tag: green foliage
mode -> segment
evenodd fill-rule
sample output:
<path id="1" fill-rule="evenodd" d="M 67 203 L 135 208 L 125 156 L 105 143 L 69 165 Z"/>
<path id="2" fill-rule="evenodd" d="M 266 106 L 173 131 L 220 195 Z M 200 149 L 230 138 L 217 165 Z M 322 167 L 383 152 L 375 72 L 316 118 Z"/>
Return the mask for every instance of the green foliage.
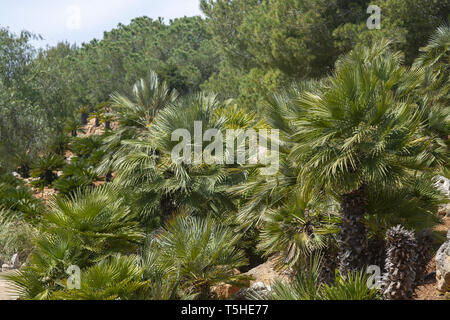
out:
<path id="1" fill-rule="evenodd" d="M 64 166 L 65 162 L 63 157 L 59 155 L 51 153 L 48 153 L 40 157 L 33 163 L 31 172 L 33 178 L 40 178 L 32 183 L 37 186 L 47 186 L 52 185 L 53 181 L 57 179 L 57 172 Z"/>
<path id="2" fill-rule="evenodd" d="M 329 246 L 333 239 L 332 235 L 338 233 L 339 229 L 338 227 L 339 219 L 335 212 L 326 212 L 324 207 L 314 208 L 303 200 L 296 198 L 292 204 L 275 211 L 268 213 L 261 234 L 261 241 L 258 246 L 266 255 L 270 255 L 282 252 L 279 260 L 282 266 L 291 266 L 296 264 L 302 259 L 319 250 L 324 249 Z"/>
<path id="3" fill-rule="evenodd" d="M 65 272 L 69 266 L 76 265 L 83 269 L 117 253 L 129 253 L 135 251 L 139 242 L 143 236 L 133 216 L 115 190 L 105 186 L 82 192 L 78 192 L 70 198 L 54 198 L 50 204 L 50 211 L 43 216 L 42 226 L 42 233 L 34 240 L 35 248 L 29 260 L 30 264 L 9 277 L 23 299 L 50 299 L 53 293 L 60 290 L 68 276 Z"/>
<path id="4" fill-rule="evenodd" d="M 134 256 L 123 256 L 117 255 L 101 261 L 97 264 L 83 271 L 80 276 L 80 289 L 68 289 L 55 292 L 51 299 L 62 300 L 123 300 L 136 299 L 139 295 L 139 291 L 141 291 L 147 286 L 147 282 L 141 281 L 143 270 L 139 265 L 139 259 Z"/>
<path id="5" fill-rule="evenodd" d="M 70 150 L 75 154 L 80 157 L 88 158 L 86 157 L 88 157 L 102 146 L 102 137 L 97 135 L 91 135 L 87 137 L 78 137 L 74 138 L 70 144 Z"/>
<path id="6" fill-rule="evenodd" d="M 390 187 L 386 185 L 381 185 L 369 195 L 369 202 L 367 210 L 366 223 L 368 227 L 369 235 L 379 239 L 383 239 L 386 232 L 390 228 L 400 224 L 409 230 L 415 230 L 419 232 L 424 229 L 431 228 L 440 221 L 437 214 L 439 206 L 447 201 L 442 193 L 434 186 L 435 182 L 435 177 L 424 174 L 412 177 L 401 186 L 397 187 Z"/>
<path id="7" fill-rule="evenodd" d="M 187 129 L 194 138 L 194 121 L 201 118 L 203 131 L 212 128 L 222 129 L 223 118 L 215 116 L 215 111 L 220 105 L 214 95 L 201 94 L 179 101 L 174 105 L 168 106 L 158 113 L 149 129 L 143 132 L 139 138 L 123 141 L 124 147 L 120 152 L 112 169 L 118 173 L 113 182 L 126 190 L 134 190 L 130 196 L 143 222 L 148 226 L 159 223 L 181 208 L 192 210 L 198 215 L 204 215 L 211 212 L 218 215 L 233 207 L 233 203 L 229 199 L 225 187 L 243 176 L 239 173 L 231 174 L 224 168 L 215 164 L 187 164 L 176 161 L 172 158 L 172 150 L 179 142 L 171 140 L 172 132 L 177 129 Z"/>
<path id="8" fill-rule="evenodd" d="M 76 190 L 92 186 L 94 181 L 98 178 L 94 171 L 94 167 L 89 164 L 91 158 L 88 159 L 76 157 L 72 159 L 71 163 L 67 164 L 62 168 L 63 172 L 61 176 L 53 183 L 53 187 L 60 192 L 61 195 L 70 195 L 74 194 Z"/>
<path id="9" fill-rule="evenodd" d="M 31 190 L 27 187 L 18 179 L 11 175 L 0 176 L 0 208 L 6 209 L 9 215 L 14 217 L 23 219 L 24 217 L 27 221 L 34 220 L 38 220 L 43 210 L 43 206 L 41 202 L 32 196 Z"/>
<path id="10" fill-rule="evenodd" d="M 93 181 L 90 177 L 85 175 L 81 176 L 77 175 L 75 176 L 71 176 L 61 177 L 53 183 L 53 187 L 63 196 L 73 195 L 76 191 L 88 187 L 92 186 Z"/>
<path id="11" fill-rule="evenodd" d="M 310 78 L 319 78 L 328 75 L 333 69 L 333 65 L 340 55 L 347 53 L 359 45 L 373 45 L 383 38 L 390 39 L 395 43 L 395 49 L 400 50 L 405 54 L 407 63 L 412 64 L 419 52 L 419 48 L 425 45 L 429 37 L 435 29 L 447 21 L 450 8 L 448 2 L 431 0 L 416 2 L 401 0 L 381 0 L 377 1 L 359 0 L 352 1 L 328 0 L 235 0 L 231 1 L 217 0 L 200 0 L 201 8 L 208 19 L 207 24 L 220 51 L 222 56 L 219 73 L 214 74 L 202 87 L 227 97 L 238 98 L 240 105 L 257 108 L 259 103 L 272 92 L 293 81 Z M 367 9 L 371 5 L 377 5 L 381 8 L 382 25 L 380 30 L 369 30 L 366 24 L 368 18 Z"/>
<path id="12" fill-rule="evenodd" d="M 69 118 L 65 123 L 65 132 L 70 133 L 72 137 L 77 137 L 77 136 L 79 132 L 83 133 L 83 125 L 79 119 L 73 118 Z"/>
<path id="13" fill-rule="evenodd" d="M 0 263 L 4 263 L 11 264 L 11 259 L 14 254 L 18 254 L 18 259 L 20 263 L 26 262 L 33 249 L 32 238 L 38 234 L 38 230 L 34 225 L 15 216 L 11 217 L 5 210 L 0 210 L 0 223 L 2 227 L 0 229 Z"/>
<path id="14" fill-rule="evenodd" d="M 179 282 L 180 288 L 189 294 L 196 294 L 198 299 L 209 299 L 211 286 L 221 283 L 236 283 L 246 277 L 240 275 L 236 275 L 234 269 L 246 264 L 243 253 L 235 247 L 240 236 L 227 227 L 220 224 L 210 218 L 205 219 L 180 215 L 167 223 L 163 231 L 156 234 L 151 249 L 157 251 L 156 264 L 166 271 L 172 280 Z"/>
<path id="15" fill-rule="evenodd" d="M 64 230 L 56 230 L 51 233 L 42 233 L 34 241 L 35 248 L 32 253 L 29 259 L 29 265 L 25 266 L 19 271 L 5 277 L 11 281 L 13 287 L 22 299 L 37 300 L 46 300 L 50 298 L 52 293 L 60 289 L 65 280 L 68 276 L 66 272 L 69 266 L 82 262 L 86 263 L 85 259 L 80 258 L 81 250 L 79 241 Z"/>
<path id="16" fill-rule="evenodd" d="M 438 155 L 431 153 L 429 147 L 434 141 L 433 137 L 422 136 L 418 109 L 411 98 L 411 92 L 414 88 L 415 72 L 410 72 L 400 65 L 399 55 L 392 53 L 388 50 L 389 43 L 381 43 L 369 49 L 357 49 L 339 61 L 334 77 L 330 79 L 330 85 L 319 94 L 305 93 L 299 100 L 299 111 L 294 121 L 297 127 L 293 138 L 296 144 L 292 152 L 295 160 L 304 164 L 298 175 L 303 185 L 303 190 L 307 191 L 314 187 L 324 188 L 333 194 L 342 194 L 355 190 L 363 183 L 373 186 L 400 184 L 409 174 L 410 170 L 426 170 L 446 163 L 444 154 Z"/>
<path id="17" fill-rule="evenodd" d="M 337 272 L 333 284 L 325 284 L 320 282 L 321 264 L 321 260 L 320 256 L 315 256 L 301 266 L 292 284 L 277 281 L 272 287 L 272 292 L 266 297 L 254 297 L 257 298 L 268 298 L 271 300 L 380 300 L 381 296 L 377 289 L 368 287 L 369 275 L 363 272 L 348 273 L 344 276 Z"/>
<path id="18" fill-rule="evenodd" d="M 321 264 L 321 259 L 319 255 L 311 256 L 309 260 L 303 262 L 299 267 L 295 278 L 291 285 L 285 283 L 280 281 L 275 282 L 272 287 L 272 291 L 268 298 L 272 300 L 318 300 L 322 297 L 321 289 L 323 288 L 320 282 Z"/>
<path id="19" fill-rule="evenodd" d="M 368 286 L 369 275 L 368 275 L 363 272 L 352 273 L 350 272 L 344 276 L 337 273 L 334 285 L 324 285 L 323 290 L 324 292 L 322 297 L 326 300 L 380 300 L 380 294 L 377 289 L 370 289 Z"/>
<path id="20" fill-rule="evenodd" d="M 211 287 L 222 282 L 240 284 L 247 278 L 236 274 L 236 270 L 275 254 L 280 266 L 299 270 L 293 284 L 275 283 L 270 299 L 319 300 L 379 299 L 378 291 L 367 288 L 367 275 L 362 272 L 337 274 L 331 284 L 320 283 L 333 267 L 315 255 L 335 248 L 335 235 L 340 222 L 341 253 L 348 256 L 348 265 L 363 265 L 366 248 L 366 228 L 372 240 L 379 241 L 390 227 L 399 224 L 418 231 L 438 223 L 436 209 L 446 200 L 433 186 L 433 177 L 439 174 L 448 176 L 449 118 L 449 27 L 444 25 L 450 8 L 447 1 L 363 0 L 200 0 L 200 5 L 207 18 L 189 17 L 168 21 L 139 17 L 104 34 L 103 40 L 94 40 L 79 47 L 65 43 L 35 51 L 30 42 L 35 36 L 23 31 L 19 36 L 0 28 L 0 225 L 0 259 L 8 259 L 16 252 L 30 263 L 10 278 L 23 299 L 211 299 Z M 172 150 L 181 141 L 172 141 L 172 132 L 182 128 L 194 138 L 194 121 L 202 121 L 202 132 L 211 129 L 280 129 L 280 169 L 272 176 L 261 175 L 261 166 L 213 163 L 181 163 L 172 159 Z M 34 176 L 33 187 L 54 186 L 59 194 L 44 206 L 20 180 L 9 174 L 14 169 L 23 177 Z M 370 31 L 366 25 L 368 4 L 376 4 L 382 8 L 382 29 Z M 76 291 L 66 288 L 67 268 L 75 264 L 82 269 L 82 288 Z M 89 116 L 107 128 L 102 136 L 77 137 Z M 100 175 L 108 177 L 106 186 L 94 187 Z M 68 164 L 63 157 L 68 149 L 76 155 Z"/>
<path id="21" fill-rule="evenodd" d="M 44 220 L 50 231 L 61 229 L 71 233 L 80 240 L 86 252 L 95 255 L 106 256 L 113 252 L 128 252 L 133 250 L 142 237 L 142 233 L 134 220 L 129 208 L 125 206 L 117 190 L 112 189 L 109 185 L 89 190 L 77 192 L 71 197 L 67 198 L 56 197 L 50 203 L 50 211 L 45 215 Z"/>
<path id="22" fill-rule="evenodd" d="M 123 153 L 122 141 L 135 138 L 149 127 L 154 120 L 154 118 L 159 111 L 175 102 L 178 96 L 176 90 L 169 90 L 168 86 L 166 82 L 161 82 L 156 74 L 151 70 L 146 78 L 141 80 L 134 85 L 132 99 L 124 95 L 114 94 L 112 97 L 113 102 L 111 116 L 117 120 L 120 128 L 109 134 L 104 139 L 104 145 L 102 149 L 104 153 L 102 161 L 99 163 L 97 171 L 101 174 L 105 175 L 110 173 L 118 159 Z"/>

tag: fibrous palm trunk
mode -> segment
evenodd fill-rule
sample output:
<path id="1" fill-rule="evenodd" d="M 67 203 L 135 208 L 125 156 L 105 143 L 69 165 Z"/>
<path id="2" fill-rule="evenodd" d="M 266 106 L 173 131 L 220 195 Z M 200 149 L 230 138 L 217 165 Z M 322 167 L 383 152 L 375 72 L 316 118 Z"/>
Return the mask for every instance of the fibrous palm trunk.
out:
<path id="1" fill-rule="evenodd" d="M 386 255 L 386 246 L 385 241 L 386 240 L 375 237 L 373 238 L 368 240 L 368 248 L 367 259 L 368 265 L 372 265 L 379 266 L 384 272 L 384 267 Z"/>
<path id="2" fill-rule="evenodd" d="M 405 229 L 400 225 L 399 225 L 388 230 L 386 234 L 386 243 L 387 247 L 386 254 L 386 261 L 385 266 L 386 272 L 383 277 L 383 297 L 387 300 L 399 300 L 408 299 L 412 296 L 416 277 L 416 271 L 417 243 L 414 236 L 414 233 Z"/>
<path id="3" fill-rule="evenodd" d="M 416 274 L 416 285 L 420 285 L 423 281 L 426 275 L 427 270 L 427 266 L 432 256 L 431 253 L 431 249 L 434 241 L 432 232 L 428 229 L 425 229 L 418 234 L 417 239 L 417 251 Z"/>
<path id="4" fill-rule="evenodd" d="M 367 202 L 367 185 L 362 185 L 359 189 L 341 196 L 341 210 L 342 220 L 341 229 L 339 237 L 339 246 L 340 246 L 338 258 L 339 262 L 339 270 L 341 274 L 346 274 L 350 271 L 360 271 L 366 264 L 367 256 L 367 232 L 365 224 L 363 222 L 363 216 L 366 210 Z"/>
<path id="5" fill-rule="evenodd" d="M 325 250 L 319 250 L 311 252 L 311 257 L 313 257 L 319 253 L 321 257 L 321 269 L 320 276 L 319 280 L 321 283 L 332 284 L 335 279 L 335 271 L 338 266 L 338 249 L 336 245 L 330 242 Z"/>
<path id="6" fill-rule="evenodd" d="M 86 112 L 82 112 L 81 115 L 81 123 L 82 125 L 86 125 L 88 122 L 88 114 Z"/>

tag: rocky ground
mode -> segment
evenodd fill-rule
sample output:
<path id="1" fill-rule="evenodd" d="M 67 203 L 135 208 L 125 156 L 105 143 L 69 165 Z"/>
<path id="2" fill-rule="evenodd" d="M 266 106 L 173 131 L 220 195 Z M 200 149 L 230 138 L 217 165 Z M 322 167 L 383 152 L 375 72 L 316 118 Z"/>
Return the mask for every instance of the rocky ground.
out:
<path id="1" fill-rule="evenodd" d="M 436 262 L 434 257 L 430 262 L 427 269 L 430 276 L 426 278 L 425 283 L 422 285 L 416 288 L 414 300 L 444 300 L 450 298 L 449 295 L 445 296 L 437 290 L 437 283 L 435 274 L 436 270 Z M 450 217 L 443 217 L 443 224 L 436 226 L 434 230 L 440 233 L 445 234 L 450 230 Z"/>

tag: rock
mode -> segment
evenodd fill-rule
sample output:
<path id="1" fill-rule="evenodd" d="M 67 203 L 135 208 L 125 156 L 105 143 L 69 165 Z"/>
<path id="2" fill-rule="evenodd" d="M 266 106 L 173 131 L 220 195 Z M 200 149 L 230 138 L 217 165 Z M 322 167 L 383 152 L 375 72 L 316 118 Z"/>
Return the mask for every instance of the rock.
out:
<path id="1" fill-rule="evenodd" d="M 450 197 L 450 179 L 448 179 L 442 176 L 437 176 L 435 186 L 439 189 L 445 194 Z"/>
<path id="2" fill-rule="evenodd" d="M 238 280 L 236 284 L 229 284 L 221 283 L 211 288 L 212 293 L 215 297 L 217 299 L 221 300 L 228 299 L 235 295 L 237 292 L 243 288 L 248 288 L 250 285 L 250 277 L 244 276 L 243 279 Z M 238 269 L 234 269 L 234 275 L 237 275 L 241 273 Z"/>
<path id="3" fill-rule="evenodd" d="M 3 264 L 2 267 L 2 272 L 4 272 L 8 271 L 12 269 L 10 265 L 6 264 Z"/>
<path id="4" fill-rule="evenodd" d="M 14 254 L 11 260 L 11 264 L 3 264 L 2 267 L 2 272 L 8 271 L 11 270 L 20 268 L 19 257 L 18 259 L 18 254 Z"/>
<path id="5" fill-rule="evenodd" d="M 229 299 L 242 289 L 242 287 L 237 286 L 229 284 L 220 284 L 220 285 L 213 287 L 212 290 L 216 298 L 220 300 Z"/>
<path id="6" fill-rule="evenodd" d="M 439 211 L 439 215 L 443 216 L 450 217 L 450 204 L 447 204 L 439 206 L 438 213 Z"/>
<path id="7" fill-rule="evenodd" d="M 436 255 L 436 271 L 437 287 L 440 292 L 445 293 L 450 290 L 450 229 L 447 235 L 447 240 L 439 249 Z"/>
<path id="8" fill-rule="evenodd" d="M 11 266 L 14 268 L 19 268 L 20 266 L 18 255 L 17 253 L 15 254 L 14 254 L 11 260 Z"/>
<path id="9" fill-rule="evenodd" d="M 264 285 L 268 286 L 272 285 L 274 281 L 289 281 L 290 274 L 287 270 L 286 272 L 278 271 L 275 266 L 276 261 L 278 258 L 278 256 L 273 256 L 268 259 L 268 261 L 250 270 L 244 274 L 253 278 L 250 284 L 252 285 L 259 282 L 264 284 Z"/>
<path id="10" fill-rule="evenodd" d="M 271 286 L 267 285 L 262 282 L 255 282 L 249 287 L 251 288 L 243 288 L 237 292 L 235 296 L 233 297 L 237 300 L 246 300 L 265 299 L 270 292 L 271 290 Z"/>
<path id="11" fill-rule="evenodd" d="M 239 286 L 227 284 L 221 284 L 212 288 L 213 293 L 220 299 L 227 299 L 231 298 L 239 300 L 245 300 L 254 299 L 257 297 L 262 298 L 271 291 L 271 284 L 276 281 L 289 281 L 290 277 L 290 272 L 283 272 L 276 270 L 275 265 L 278 256 L 272 256 L 268 261 L 258 266 L 243 274 L 243 275 L 252 280 L 244 280 Z"/>

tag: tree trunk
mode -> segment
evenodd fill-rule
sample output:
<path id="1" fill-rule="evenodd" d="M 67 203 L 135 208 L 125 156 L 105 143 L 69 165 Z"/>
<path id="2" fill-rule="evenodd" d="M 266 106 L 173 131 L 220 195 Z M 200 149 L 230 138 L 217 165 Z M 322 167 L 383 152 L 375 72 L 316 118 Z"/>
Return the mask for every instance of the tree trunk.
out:
<path id="1" fill-rule="evenodd" d="M 382 272 L 384 272 L 384 268 L 386 255 L 386 244 L 384 239 L 377 238 L 373 238 L 368 241 L 367 262 L 368 265 L 374 265 L 379 266 Z"/>
<path id="2" fill-rule="evenodd" d="M 162 195 L 160 202 L 161 211 L 162 217 L 161 216 L 162 222 L 163 223 L 165 223 L 172 215 L 177 208 L 176 204 L 172 196 L 172 195 L 166 193 Z"/>
<path id="3" fill-rule="evenodd" d="M 111 129 L 110 122 L 109 121 L 105 121 L 105 129 Z"/>
<path id="4" fill-rule="evenodd" d="M 100 125 L 100 121 L 98 117 L 96 117 L 95 120 L 95 127 L 99 127 Z"/>
<path id="5" fill-rule="evenodd" d="M 25 165 L 21 165 L 18 169 L 18 173 L 22 176 L 21 177 L 26 179 L 30 177 L 30 171 L 31 169 L 29 165 L 27 164 L 23 164 Z"/>
<path id="6" fill-rule="evenodd" d="M 339 258 L 339 271 L 344 275 L 349 271 L 359 271 L 367 264 L 367 231 L 363 221 L 363 217 L 366 210 L 367 202 L 367 185 L 362 185 L 359 189 L 341 196 L 341 212 L 342 218 L 341 231 L 339 237 L 339 244 L 340 246 L 338 260 Z"/>
<path id="7" fill-rule="evenodd" d="M 88 114 L 84 112 L 82 112 L 81 115 L 81 123 L 82 125 L 86 125 L 88 122 Z"/>

